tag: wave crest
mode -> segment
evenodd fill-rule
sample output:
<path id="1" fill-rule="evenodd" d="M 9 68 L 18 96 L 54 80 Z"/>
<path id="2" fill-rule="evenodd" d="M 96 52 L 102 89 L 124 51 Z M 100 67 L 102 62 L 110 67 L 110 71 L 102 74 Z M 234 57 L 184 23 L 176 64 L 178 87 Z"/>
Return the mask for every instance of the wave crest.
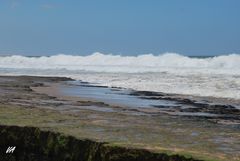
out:
<path id="1" fill-rule="evenodd" d="M 4 56 L 0 57 L 0 68 L 13 68 L 20 69 L 18 68 L 41 69 L 56 69 L 79 70 L 93 71 L 116 72 L 156 72 L 162 69 L 170 68 L 183 69 L 189 68 L 190 69 L 201 69 L 234 70 L 240 70 L 240 55 L 236 54 L 225 55 L 206 58 L 194 58 L 181 55 L 174 53 L 167 53 L 160 55 L 156 55 L 148 54 L 136 56 L 126 56 L 114 55 L 108 54 L 108 55 L 97 52 L 87 56 L 77 56 L 60 54 L 51 56 L 31 57 L 22 56 L 18 55 L 8 56 Z"/>

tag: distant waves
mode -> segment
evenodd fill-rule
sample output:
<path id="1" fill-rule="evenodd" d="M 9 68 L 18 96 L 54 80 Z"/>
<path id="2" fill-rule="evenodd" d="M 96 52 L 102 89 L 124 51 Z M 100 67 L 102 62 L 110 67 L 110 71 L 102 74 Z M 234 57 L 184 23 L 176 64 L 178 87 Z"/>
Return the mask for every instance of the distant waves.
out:
<path id="1" fill-rule="evenodd" d="M 240 70 L 240 55 L 234 54 L 227 55 L 223 56 L 219 56 L 208 58 L 192 58 L 173 53 L 166 53 L 161 55 L 155 56 L 150 54 L 135 56 L 106 55 L 99 53 L 95 53 L 88 56 L 80 56 L 62 55 L 64 54 L 45 57 L 47 56 L 37 57 L 28 57 L 16 55 L 10 56 L 0 57 L 0 68 L 18 68 L 51 69 L 59 69 L 76 70 L 80 70 L 102 72 L 123 72 L 127 73 L 148 72 L 160 72 L 164 71 L 163 68 L 177 69 L 181 68 L 202 69 L 202 72 L 213 69 L 213 70 L 217 69 L 219 73 L 224 72 L 235 72 L 232 70 Z"/>
<path id="2" fill-rule="evenodd" d="M 140 90 L 158 91 L 168 93 L 187 94 L 192 95 L 205 96 L 222 97 L 227 98 L 240 99 L 240 55 L 234 54 L 205 58 L 193 58 L 173 53 L 168 53 L 156 56 L 149 54 L 137 56 L 106 55 L 99 53 L 94 53 L 94 54 L 87 56 L 57 55 L 46 57 L 28 57 L 16 55 L 12 56 L 4 56 L 0 57 L 0 74 L 21 75 L 40 75 L 63 76 L 68 76 L 73 78 L 109 86 L 115 86 Z"/>

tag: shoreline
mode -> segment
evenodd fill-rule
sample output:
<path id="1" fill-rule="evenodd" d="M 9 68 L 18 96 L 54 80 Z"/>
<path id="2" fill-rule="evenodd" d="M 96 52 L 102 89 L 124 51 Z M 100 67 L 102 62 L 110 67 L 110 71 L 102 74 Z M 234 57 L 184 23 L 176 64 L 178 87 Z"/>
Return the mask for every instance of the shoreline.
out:
<path id="1" fill-rule="evenodd" d="M 238 116 L 240 115 L 240 103 L 234 102 L 227 100 L 208 97 L 196 97 L 183 95 L 169 94 L 157 92 L 145 91 L 139 91 L 127 89 L 119 88 L 113 88 L 105 86 L 96 86 L 86 82 L 78 84 L 73 79 L 74 83 L 70 82 L 54 83 L 49 84 L 45 86 L 31 87 L 32 90 L 38 93 L 46 94 L 50 96 L 57 97 L 65 100 L 98 102 L 103 103 L 111 107 L 126 108 L 130 108 L 140 112 L 146 113 L 159 113 L 176 116 L 182 116 L 200 118 L 206 119 L 210 121 L 217 122 L 223 124 L 227 124 L 240 125 L 240 120 Z M 90 91 L 96 91 L 96 93 L 101 93 L 101 95 L 105 95 L 105 99 L 96 98 L 96 96 L 88 93 L 74 92 L 77 91 L 86 90 L 88 87 Z M 140 108 L 141 104 L 134 105 L 127 103 L 132 101 L 141 102 L 141 100 L 147 101 L 151 102 L 145 107 L 141 107 Z M 106 100 L 107 97 L 112 98 L 110 97 L 116 96 L 120 97 L 120 101 L 112 101 Z M 128 95 L 130 96 L 129 99 L 123 100 L 121 102 L 121 95 L 125 95 L 124 99 Z M 120 91 L 119 93 L 112 95 L 109 94 L 115 91 Z M 154 102 L 163 101 L 163 104 L 153 104 Z M 100 88 L 104 88 L 106 91 L 98 90 Z M 69 92 L 65 92 L 66 89 Z M 109 93 L 106 94 L 104 92 Z"/>
<path id="2" fill-rule="evenodd" d="M 102 102 L 95 102 L 87 100 L 69 100 L 55 96 L 51 96 L 33 91 L 30 87 L 41 87 L 45 86 L 49 83 L 57 83 L 60 81 L 70 80 L 66 78 L 46 77 L 26 77 L 0 77 L 0 87 L 2 98 L 0 99 L 1 103 L 0 124 L 31 126 L 37 126 L 45 129 L 54 130 L 82 138 L 86 137 L 90 139 L 101 141 L 134 148 L 144 148 L 154 152 L 169 151 L 178 154 L 189 155 L 195 158 L 203 158 L 206 160 L 213 160 L 208 158 L 218 158 L 216 160 L 236 160 L 240 157 L 238 146 L 239 134 L 238 136 L 239 129 L 228 127 L 202 120 L 196 120 L 189 118 L 160 114 L 156 116 L 148 115 L 136 115 L 136 111 L 116 106 L 113 111 L 95 110 L 97 109 L 114 108 Z M 224 140 L 214 140 L 220 137 L 226 138 Z"/>

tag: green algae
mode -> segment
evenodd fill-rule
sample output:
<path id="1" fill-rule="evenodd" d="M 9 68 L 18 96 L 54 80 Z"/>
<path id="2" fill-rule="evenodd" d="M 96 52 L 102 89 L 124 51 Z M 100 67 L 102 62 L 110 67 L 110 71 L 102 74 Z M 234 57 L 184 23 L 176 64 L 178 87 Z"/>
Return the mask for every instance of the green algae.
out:
<path id="1" fill-rule="evenodd" d="M 81 140 L 71 136 L 66 136 L 59 133 L 48 131 L 40 130 L 39 128 L 29 127 L 7 126 L 1 125 L 0 128 L 0 144 L 2 149 L 6 148 L 9 145 L 10 141 L 12 145 L 16 146 L 16 151 L 11 155 L 1 155 L 1 159 L 6 160 L 6 159 L 10 160 L 41 161 L 55 160 L 60 161 L 78 161 L 76 160 L 88 161 L 151 161 L 198 161 L 197 159 L 189 158 L 179 155 L 170 155 L 162 153 L 153 153 L 146 150 L 138 149 L 134 149 L 114 146 L 110 146 L 104 143 L 87 140 Z"/>
<path id="2" fill-rule="evenodd" d="M 100 157 L 102 161 L 129 160 L 154 160 L 173 160 L 171 161 L 180 160 L 197 160 L 196 157 L 200 160 L 228 160 L 226 159 L 220 159 L 203 155 L 197 155 L 186 151 L 176 152 L 169 150 L 163 149 L 150 152 L 145 150 L 136 149 L 136 145 L 131 147 L 129 144 L 114 142 L 106 143 L 94 140 L 91 136 L 91 140 L 86 139 L 87 135 L 82 131 L 90 126 L 96 129 L 95 125 L 88 124 L 84 121 L 80 121 L 75 124 L 71 123 L 79 120 L 77 118 L 70 115 L 63 114 L 63 115 L 55 111 L 32 108 L 26 108 L 14 106 L 0 106 L 0 124 L 10 126 L 15 125 L 24 127 L 27 126 L 23 134 L 8 133 L 8 140 L 17 140 L 22 137 L 20 145 L 30 145 L 34 150 L 38 152 L 37 154 L 29 152 L 29 149 L 25 148 L 25 151 L 21 152 L 26 156 L 25 160 L 31 159 L 34 160 L 34 157 L 46 156 L 40 159 L 46 159 L 54 157 L 52 155 L 57 155 L 59 160 L 76 160 L 80 158 L 84 158 L 83 160 L 91 161 L 94 160 L 99 160 Z M 7 128 L 2 128 L 0 133 L 6 133 L 8 132 Z M 28 138 L 26 133 L 30 133 L 35 138 Z M 63 120 L 67 120 L 67 124 L 61 124 Z M 27 128 L 32 126 L 40 128 Z M 1 135 L 2 139 L 6 136 Z M 33 140 L 37 140 L 34 143 Z"/>

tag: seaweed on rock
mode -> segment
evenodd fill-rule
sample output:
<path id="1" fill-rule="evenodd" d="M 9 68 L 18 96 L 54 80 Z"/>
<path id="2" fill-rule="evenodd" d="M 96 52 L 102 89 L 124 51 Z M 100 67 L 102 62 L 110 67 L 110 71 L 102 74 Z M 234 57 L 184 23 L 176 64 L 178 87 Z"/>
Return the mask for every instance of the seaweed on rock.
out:
<path id="1" fill-rule="evenodd" d="M 105 143 L 88 140 L 83 140 L 70 136 L 66 136 L 60 133 L 53 132 L 49 131 L 40 130 L 39 128 L 32 127 L 28 127 L 10 126 L 0 125 L 0 160 L 7 161 L 198 161 L 190 157 L 188 158 L 184 156 L 176 155 L 171 155 L 164 153 L 155 153 L 140 149 L 131 149 L 122 147 L 114 146 L 109 145 Z M 6 150 L 8 146 L 16 146 L 16 150 L 11 154 L 6 154 Z"/>

